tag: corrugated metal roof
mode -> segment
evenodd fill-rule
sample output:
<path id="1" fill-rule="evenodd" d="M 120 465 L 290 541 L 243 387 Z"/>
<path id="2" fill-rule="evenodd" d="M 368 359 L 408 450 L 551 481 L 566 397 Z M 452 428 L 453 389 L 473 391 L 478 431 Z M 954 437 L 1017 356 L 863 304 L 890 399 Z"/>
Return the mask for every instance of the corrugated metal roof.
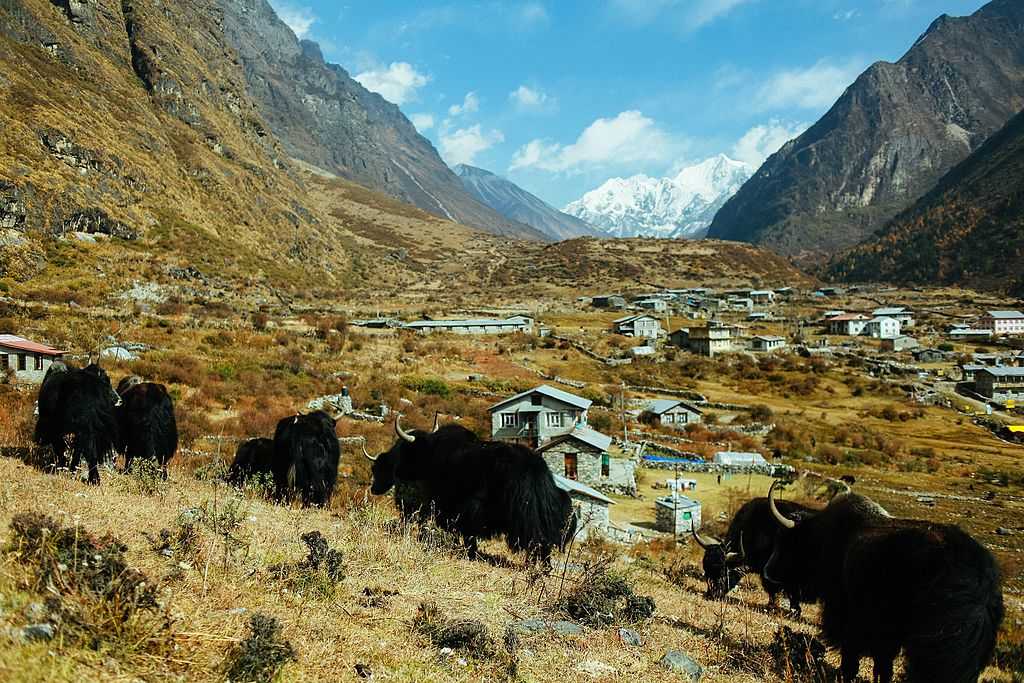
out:
<path id="1" fill-rule="evenodd" d="M 31 341 L 22 337 L 11 334 L 0 334 L 0 346 L 48 356 L 62 355 L 65 352 L 47 345 Z"/>
<path id="2" fill-rule="evenodd" d="M 582 426 L 577 426 L 569 433 L 553 439 L 536 450 L 542 452 L 569 439 L 576 439 L 593 447 L 603 452 L 607 452 L 612 443 L 612 438 L 588 427 Z"/>
<path id="3" fill-rule="evenodd" d="M 1024 313 L 1014 310 L 1006 310 L 1002 311 L 988 311 L 987 315 L 995 319 L 1013 319 L 1024 318 Z"/>
<path id="4" fill-rule="evenodd" d="M 702 411 L 684 401 L 676 399 L 657 399 L 647 403 L 646 411 L 656 415 L 661 415 L 678 406 L 681 406 L 694 413 L 702 414 Z"/>
<path id="5" fill-rule="evenodd" d="M 518 316 L 514 318 L 500 320 L 496 319 L 473 319 L 431 320 L 416 321 L 404 324 L 405 328 L 447 327 L 471 327 L 494 326 L 513 326 L 523 324 L 523 322 Z"/>
<path id="6" fill-rule="evenodd" d="M 701 504 L 697 501 L 684 496 L 664 496 L 656 499 L 656 505 L 664 507 L 673 510 L 684 510 L 701 507 Z"/>
<path id="7" fill-rule="evenodd" d="M 610 505 L 615 504 L 615 501 L 594 489 L 577 481 L 566 478 L 562 476 L 553 474 L 556 485 L 559 488 L 569 493 L 577 493 L 592 498 Z"/>
<path id="8" fill-rule="evenodd" d="M 592 401 L 547 385 L 542 385 L 535 388 L 522 392 L 495 404 L 490 407 L 488 411 L 493 411 L 502 406 L 535 393 L 540 393 L 544 395 L 567 404 L 586 410 L 592 405 Z"/>
<path id="9" fill-rule="evenodd" d="M 984 367 L 978 370 L 978 372 L 986 372 L 997 377 L 1024 377 L 1024 368 L 999 366 L 1000 367 Z"/>
<path id="10" fill-rule="evenodd" d="M 873 313 L 876 317 L 881 316 L 889 316 L 909 313 L 905 307 L 883 307 L 874 310 Z"/>

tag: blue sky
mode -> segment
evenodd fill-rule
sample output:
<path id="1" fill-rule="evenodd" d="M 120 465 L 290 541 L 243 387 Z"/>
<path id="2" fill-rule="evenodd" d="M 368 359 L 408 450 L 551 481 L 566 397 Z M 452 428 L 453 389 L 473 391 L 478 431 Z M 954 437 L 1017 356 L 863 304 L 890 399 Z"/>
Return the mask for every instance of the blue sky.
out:
<path id="1" fill-rule="evenodd" d="M 560 208 L 611 177 L 642 173 L 659 176 L 721 152 L 755 165 L 820 117 L 864 68 L 876 60 L 896 61 L 939 14 L 969 15 L 985 3 L 978 0 L 486 0 L 460 2 L 271 0 L 271 4 L 299 36 L 320 42 L 326 58 L 345 67 L 357 80 L 399 105 L 450 164 L 467 162 L 502 174 Z"/>

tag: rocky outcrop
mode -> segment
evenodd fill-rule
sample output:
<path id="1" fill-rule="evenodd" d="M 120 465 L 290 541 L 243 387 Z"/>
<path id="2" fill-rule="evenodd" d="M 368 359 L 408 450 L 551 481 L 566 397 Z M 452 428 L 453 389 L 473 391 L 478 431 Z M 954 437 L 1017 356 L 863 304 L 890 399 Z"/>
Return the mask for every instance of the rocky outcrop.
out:
<path id="1" fill-rule="evenodd" d="M 968 156 L 1024 106 L 1024 4 L 1016 0 L 995 0 L 968 17 L 940 16 L 897 63 L 878 62 L 862 74 L 819 122 L 767 160 L 759 170 L 717 214 L 708 233 L 710 237 L 746 241 L 768 246 L 784 254 L 813 256 L 857 244 L 928 191 L 945 172 Z"/>
<path id="2" fill-rule="evenodd" d="M 968 286 L 1024 296 L 1024 115 L 1023 111 L 974 153 L 944 176 L 933 190 L 888 224 L 871 239 L 835 260 L 827 270 L 832 279 L 856 281 L 877 281 Z"/>
<path id="3" fill-rule="evenodd" d="M 340 66 L 326 62 L 317 43 L 298 40 L 291 30 L 280 20 L 266 0 L 214 0 L 223 14 L 224 33 L 232 47 L 237 50 L 246 75 L 247 93 L 257 104 L 263 118 L 291 156 L 340 176 L 412 204 L 439 216 L 496 233 L 543 239 L 538 231 L 505 217 L 473 198 L 427 140 L 420 135 L 398 107 L 360 85 Z"/>

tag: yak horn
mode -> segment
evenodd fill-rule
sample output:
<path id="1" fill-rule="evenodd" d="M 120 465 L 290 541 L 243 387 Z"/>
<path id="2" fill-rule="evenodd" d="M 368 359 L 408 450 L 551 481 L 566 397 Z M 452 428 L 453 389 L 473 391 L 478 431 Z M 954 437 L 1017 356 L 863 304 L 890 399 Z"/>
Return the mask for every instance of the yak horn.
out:
<path id="1" fill-rule="evenodd" d="M 792 529 L 796 527 L 796 522 L 783 515 L 778 509 L 775 503 L 774 493 L 775 489 L 779 482 L 775 480 L 770 488 L 768 498 L 770 508 L 773 515 L 783 528 Z"/>
<path id="2" fill-rule="evenodd" d="M 365 437 L 361 445 L 363 453 L 367 460 L 371 462 L 376 462 L 377 457 L 371 456 L 366 448 L 366 443 Z"/>
<path id="3" fill-rule="evenodd" d="M 738 552 L 731 552 L 726 554 L 725 559 L 726 562 L 730 562 L 739 559 L 743 559 L 742 553 Z"/>
<path id="4" fill-rule="evenodd" d="M 440 428 L 440 415 L 439 411 L 435 413 L 435 417 L 434 424 L 432 429 L 432 433 L 436 433 Z"/>
<path id="5" fill-rule="evenodd" d="M 695 527 L 691 526 L 691 533 L 695 540 L 702 548 L 707 549 L 717 545 L 721 545 L 721 543 L 714 540 L 708 540 L 700 536 L 697 531 Z"/>
<path id="6" fill-rule="evenodd" d="M 404 431 L 400 424 L 401 417 L 401 413 L 397 413 L 395 420 L 395 430 L 398 436 L 405 441 L 410 443 L 414 443 L 417 438 L 413 435 Z"/>

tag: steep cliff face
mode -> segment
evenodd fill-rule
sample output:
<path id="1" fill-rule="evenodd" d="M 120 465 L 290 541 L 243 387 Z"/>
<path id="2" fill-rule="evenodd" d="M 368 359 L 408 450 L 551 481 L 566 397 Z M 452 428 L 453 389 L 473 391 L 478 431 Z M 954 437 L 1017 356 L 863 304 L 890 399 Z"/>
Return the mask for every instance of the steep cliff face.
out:
<path id="1" fill-rule="evenodd" d="M 865 243 L 856 247 L 829 265 L 829 277 L 854 281 L 885 281 L 970 286 L 1024 296 L 1024 113 L 1021 113 L 939 181 L 936 187 Z"/>
<path id="2" fill-rule="evenodd" d="M 237 49 L 246 77 L 249 95 L 256 101 L 269 126 L 291 156 L 410 203 L 439 216 L 497 233 L 539 239 L 544 236 L 527 226 L 508 219 L 469 196 L 454 173 L 446 166 L 428 140 L 421 137 L 397 107 L 359 84 L 340 66 L 326 63 L 317 44 L 298 40 L 265 0 L 216 0 L 215 4 L 223 10 L 225 34 L 231 46 Z"/>
<path id="3" fill-rule="evenodd" d="M 968 18 L 939 17 L 897 64 L 878 62 L 863 73 L 819 122 L 767 160 L 750 181 L 718 212 L 708 234 L 712 237 L 748 241 L 770 247 L 785 254 L 813 256 L 857 244 L 930 189 L 943 174 L 966 157 L 1024 106 L 1024 4 L 1016 0 L 995 0 Z"/>

